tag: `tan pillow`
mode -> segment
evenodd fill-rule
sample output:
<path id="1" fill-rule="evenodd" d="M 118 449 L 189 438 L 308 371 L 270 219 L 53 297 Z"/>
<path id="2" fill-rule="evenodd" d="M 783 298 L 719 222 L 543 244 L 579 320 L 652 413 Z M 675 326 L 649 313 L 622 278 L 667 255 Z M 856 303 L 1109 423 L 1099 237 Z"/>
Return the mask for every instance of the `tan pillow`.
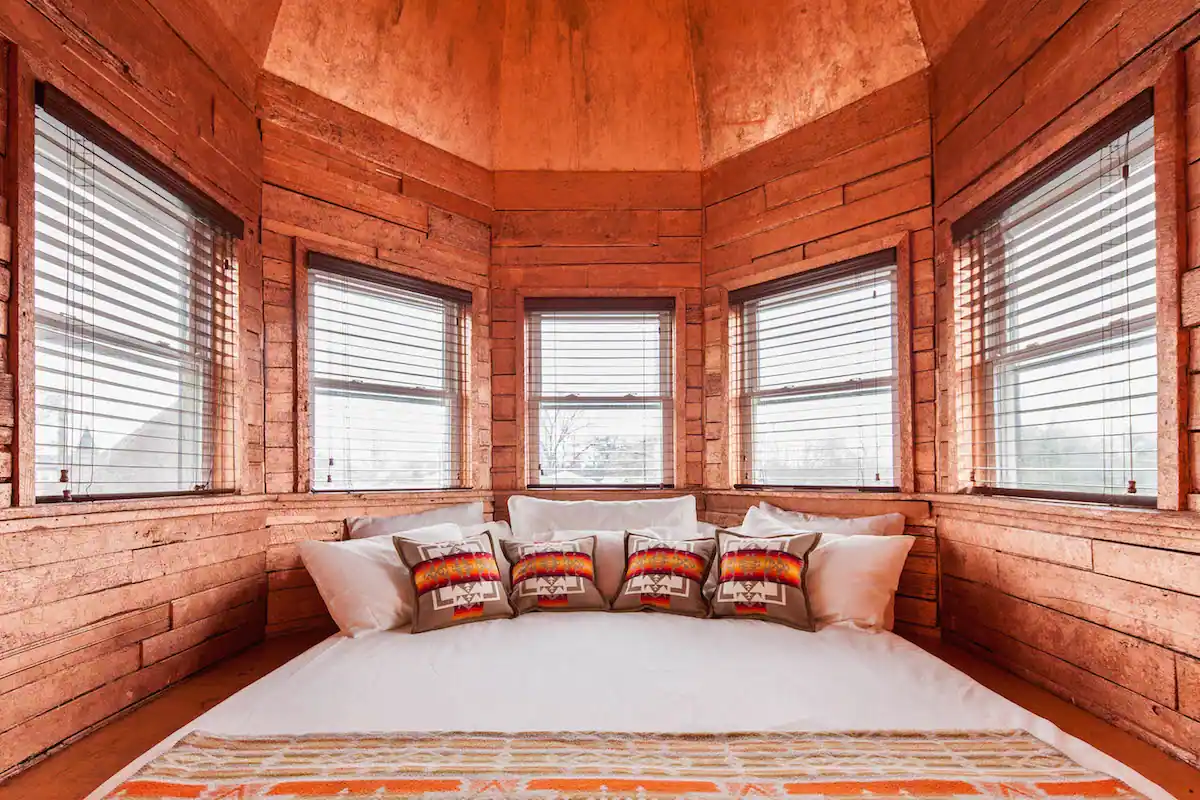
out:
<path id="1" fill-rule="evenodd" d="M 508 540 L 501 542 L 503 552 L 511 566 L 511 578 L 510 603 L 517 614 L 535 611 L 560 611 L 607 610 L 608 603 L 597 587 L 594 555 L 597 537 L 588 536 L 569 540 L 548 542 L 521 542 Z"/>
<path id="2" fill-rule="evenodd" d="M 716 549 L 716 540 L 712 538 L 687 540 L 666 540 L 627 531 L 625 539 L 626 558 L 623 580 L 612 605 L 614 611 L 648 610 L 700 617 L 708 617 L 709 607 L 703 593 L 703 585 Z"/>
<path id="3" fill-rule="evenodd" d="M 418 633 L 481 620 L 513 617 L 513 612 L 505 593 L 490 534 L 485 532 L 462 540 L 431 543 L 411 540 L 397 535 L 393 540 L 401 559 L 410 570 L 415 603 L 413 613 L 412 633 Z"/>
<path id="4" fill-rule="evenodd" d="M 721 530 L 718 537 L 717 583 L 710 602 L 713 616 L 762 619 L 788 625 L 806 631 L 816 630 L 809 600 L 807 582 L 808 556 L 821 539 L 820 532 L 760 538 L 742 536 Z"/>

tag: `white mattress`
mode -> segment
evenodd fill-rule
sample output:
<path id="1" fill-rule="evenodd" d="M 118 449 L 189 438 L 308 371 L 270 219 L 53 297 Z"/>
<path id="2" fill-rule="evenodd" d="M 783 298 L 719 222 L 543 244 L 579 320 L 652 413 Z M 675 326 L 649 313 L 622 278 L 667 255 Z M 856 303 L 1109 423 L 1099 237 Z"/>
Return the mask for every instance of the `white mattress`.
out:
<path id="1" fill-rule="evenodd" d="M 681 732 L 986 729 L 1024 729 L 1060 749 L 1082 765 L 1115 776 L 1153 798 L 1171 796 L 1124 765 L 989 690 L 900 637 L 835 627 L 813 634 L 759 621 L 694 619 L 663 614 L 542 613 L 414 635 L 394 630 L 357 639 L 334 636 L 228 699 L 145 754 L 90 796 L 96 799 L 190 730 L 249 735 L 406 731 L 564 731 Z"/>

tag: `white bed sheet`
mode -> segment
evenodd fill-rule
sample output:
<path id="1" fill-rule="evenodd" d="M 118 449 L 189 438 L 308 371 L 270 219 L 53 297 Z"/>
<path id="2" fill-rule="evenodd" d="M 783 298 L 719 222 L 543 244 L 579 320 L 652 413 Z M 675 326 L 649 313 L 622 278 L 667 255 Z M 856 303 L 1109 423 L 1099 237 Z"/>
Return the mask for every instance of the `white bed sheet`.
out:
<path id="1" fill-rule="evenodd" d="M 190 730 L 243 735 L 408 731 L 556 731 L 689 732 L 984 729 L 1024 729 L 1066 753 L 1081 765 L 1113 775 L 1155 799 L 1172 796 L 1124 765 L 993 692 L 899 636 L 834 627 L 813 634 L 754 620 L 700 620 L 663 614 L 541 613 L 413 635 L 396 630 L 356 639 L 332 637 L 218 705 L 139 758 L 89 797 L 98 798 Z"/>

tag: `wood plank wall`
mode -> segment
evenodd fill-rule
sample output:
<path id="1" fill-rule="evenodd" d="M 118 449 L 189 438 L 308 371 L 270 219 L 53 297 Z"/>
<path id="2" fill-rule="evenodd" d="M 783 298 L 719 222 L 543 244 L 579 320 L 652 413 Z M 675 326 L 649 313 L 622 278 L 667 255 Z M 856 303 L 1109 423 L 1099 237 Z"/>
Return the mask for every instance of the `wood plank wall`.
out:
<path id="1" fill-rule="evenodd" d="M 1200 763 L 1200 562 L 1200 525 L 1192 513 L 1140 511 L 939 495 L 933 497 L 942 573 L 942 620 L 945 636 L 1194 764 Z M 1143 88 L 1185 48 L 1189 96 L 1186 114 L 1190 245 L 1182 292 L 1183 324 L 1191 328 L 1192 444 L 1198 430 L 1200 289 L 1200 52 L 1193 43 L 1200 34 L 1200 18 L 1193 0 L 1154 2 L 1085 0 L 1057 3 L 991 1 L 933 66 L 933 116 L 938 230 Z M 939 236 L 938 302 L 939 344 L 949 358 L 949 236 Z M 953 399 L 942 384 L 939 459 L 940 486 L 952 486 Z"/>
<path id="2" fill-rule="evenodd" d="M 912 490 L 934 491 L 935 384 L 931 145 L 927 75 L 918 74 L 703 172 L 704 232 L 704 401 L 706 519 L 719 524 L 738 524 L 748 507 L 764 499 L 781 507 L 847 516 L 901 511 L 909 520 L 908 532 L 919 537 L 907 563 L 897 604 L 897 618 L 904 630 L 932 634 L 937 626 L 937 564 L 929 503 L 904 501 L 884 495 L 829 494 L 827 498 L 796 493 L 733 491 L 734 467 L 730 462 L 727 326 L 729 290 L 905 242 L 910 256 L 910 285 L 902 288 L 912 296 L 900 309 L 912 331 L 911 354 L 915 438 L 906 457 L 915 467 Z"/>
<path id="3" fill-rule="evenodd" d="M 263 303 L 265 350 L 265 414 L 266 492 L 302 492 L 273 507 L 271 543 L 266 556 L 269 589 L 266 633 L 270 635 L 329 625 L 329 618 L 310 578 L 301 565 L 295 544 L 304 539 L 341 539 L 344 517 L 367 513 L 354 509 L 369 497 L 375 515 L 398 514 L 432 502 L 491 501 L 491 327 L 488 283 L 492 181 L 489 172 L 279 78 L 264 74 L 259 83 L 258 106 L 263 138 Z M 469 420 L 471 490 L 466 492 L 385 494 L 348 500 L 346 495 L 307 495 L 307 455 L 300 434 L 307 430 L 307 401 L 296 359 L 306 332 L 297 328 L 295 287 L 296 255 L 316 250 L 437 281 L 451 281 L 474 292 L 476 308 L 472 318 L 472 378 Z"/>
<path id="4" fill-rule="evenodd" d="M 307 430 L 306 400 L 297 394 L 297 350 L 295 274 L 297 253 L 319 251 L 436 281 L 450 281 L 476 293 L 471 348 L 473 369 L 471 393 L 483 399 L 491 395 L 489 281 L 491 173 L 454 156 L 435 150 L 405 134 L 266 73 L 260 81 L 258 108 L 263 135 L 263 300 L 266 365 L 266 491 L 271 492 L 309 491 L 304 479 L 309 456 L 297 434 Z M 474 446 L 471 459 L 473 489 L 490 488 L 491 422 L 486 403 L 474 403 L 469 434 Z M 307 299 L 306 286 L 298 296 Z"/>
<path id="5" fill-rule="evenodd" d="M 523 370 L 520 343 L 525 323 L 518 316 L 518 290 L 523 293 L 596 294 L 620 292 L 649 295 L 682 292 L 685 306 L 684 360 L 675 366 L 683 377 L 684 424 L 679 432 L 685 456 L 677 467 L 676 484 L 683 489 L 700 486 L 703 478 L 701 275 L 700 174 L 692 172 L 499 172 L 495 174 L 495 212 L 492 229 L 493 377 L 493 479 L 498 508 L 505 511 L 507 495 L 526 486 L 523 470 Z"/>
<path id="6" fill-rule="evenodd" d="M 331 629 L 331 621 L 297 556 L 298 540 L 340 538 L 345 516 L 401 513 L 481 498 L 490 512 L 490 406 L 475 403 L 472 427 L 475 488 L 465 492 L 320 496 L 294 493 L 296 411 L 291 263 L 295 240 L 457 278 L 482 293 L 473 325 L 478 397 L 490 395 L 488 267 L 491 174 L 281 81 L 265 78 L 256 93 L 258 67 L 227 47 L 230 37 L 188 3 L 174 0 L 118 0 L 102 3 L 9 3 L 0 8 L 0 99 L 8 101 L 10 74 L 51 80 L 244 218 L 248 229 L 240 249 L 241 487 L 240 496 L 10 508 L 14 385 L 7 359 L 13 202 L 10 189 L 0 188 L 0 375 L 0 652 L 0 777 L 194 672 L 269 635 L 300 629 Z M 31 152 L 15 153 L 0 135 L 0 164 L 31 163 Z M 13 130 L 6 102 L 0 102 L 0 133 Z M 260 205 L 265 196 L 268 228 L 259 235 Z M 268 154 L 264 162 L 259 117 Z"/>

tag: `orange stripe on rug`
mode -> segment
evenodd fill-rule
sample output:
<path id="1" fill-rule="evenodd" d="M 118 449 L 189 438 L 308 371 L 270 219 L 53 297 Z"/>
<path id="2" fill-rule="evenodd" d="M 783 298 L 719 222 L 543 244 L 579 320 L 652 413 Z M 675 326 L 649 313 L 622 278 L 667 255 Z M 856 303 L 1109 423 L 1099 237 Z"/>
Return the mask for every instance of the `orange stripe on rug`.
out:
<path id="1" fill-rule="evenodd" d="M 138 780 L 134 780 L 123 784 L 107 797 L 114 798 L 198 798 L 210 787 L 191 784 L 181 784 L 170 782 Z"/>
<path id="2" fill-rule="evenodd" d="M 1115 779 L 1103 779 L 1098 780 L 1067 782 L 1039 782 L 1034 785 L 1049 796 L 1072 796 L 1101 798 L 1118 797 L 1132 797 L 1137 795 L 1131 793 L 1130 787 Z"/>
<path id="3" fill-rule="evenodd" d="M 677 795 L 684 793 L 711 793 L 719 791 L 718 785 L 710 781 L 688 780 L 649 780 L 606 778 L 567 778 L 562 779 L 530 779 L 525 787 L 529 790 L 573 791 L 588 791 L 592 792 L 606 790 L 612 792 L 631 791 L 641 791 L 649 793 L 670 793 Z"/>
<path id="4" fill-rule="evenodd" d="M 925 794 L 934 795 L 978 795 L 983 794 L 974 786 L 966 781 L 927 779 L 905 780 L 814 782 L 784 784 L 785 791 L 792 795 L 823 795 L 837 797 L 876 796 L 909 796 Z"/>
<path id="5" fill-rule="evenodd" d="M 291 781 L 278 783 L 268 792 L 266 796 L 315 796 L 320 797 L 332 795 L 349 797 L 374 795 L 382 791 L 404 794 L 418 795 L 430 792 L 444 792 L 462 789 L 462 782 L 456 779 L 387 779 L 365 780 L 334 780 Z"/>

